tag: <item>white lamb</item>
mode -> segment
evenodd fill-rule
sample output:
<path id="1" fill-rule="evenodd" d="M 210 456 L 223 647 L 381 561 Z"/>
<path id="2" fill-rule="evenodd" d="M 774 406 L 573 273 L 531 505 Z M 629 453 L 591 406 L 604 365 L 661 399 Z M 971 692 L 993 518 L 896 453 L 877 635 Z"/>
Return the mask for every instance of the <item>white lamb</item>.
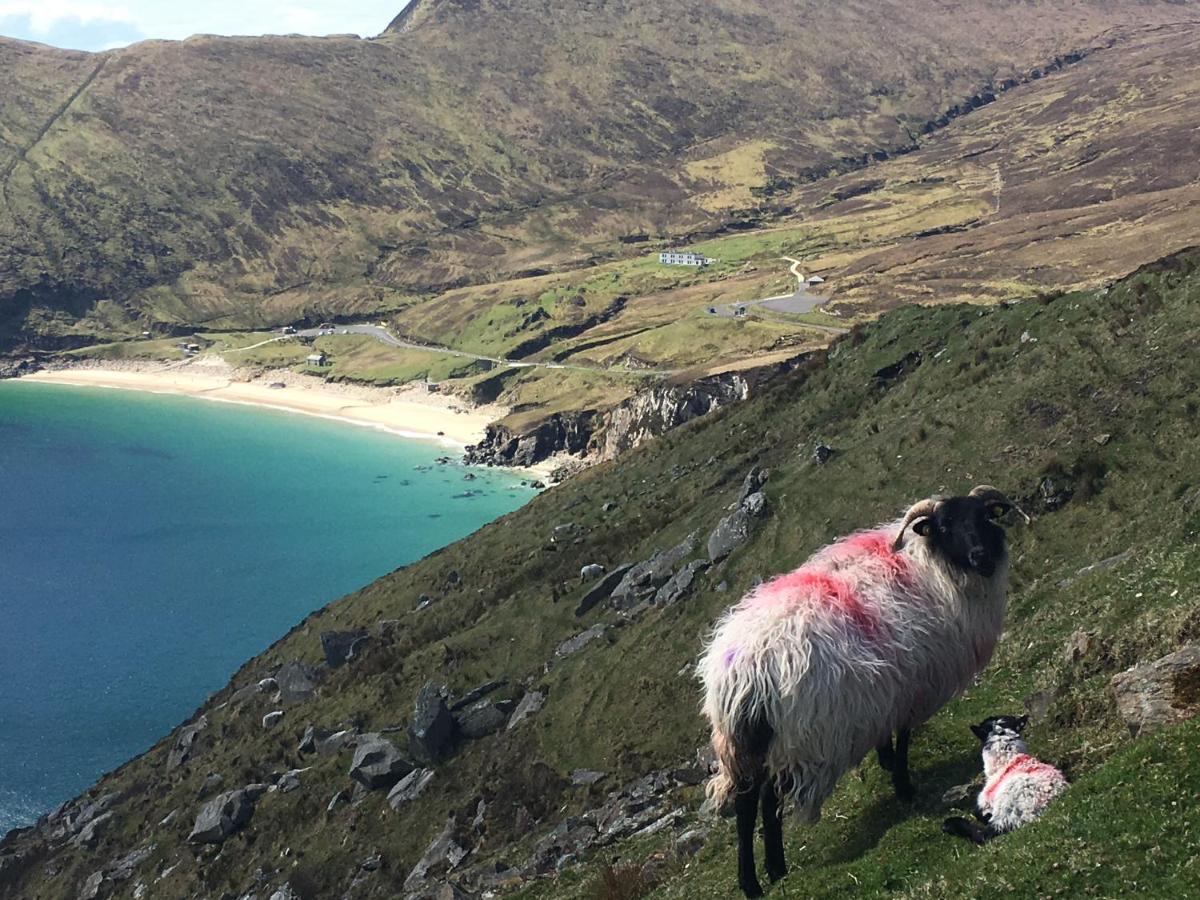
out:
<path id="1" fill-rule="evenodd" d="M 786 874 L 780 816 L 780 797 L 791 795 L 803 822 L 815 822 L 839 778 L 875 748 L 900 798 L 912 798 L 907 759 L 909 733 L 963 689 L 988 662 L 1001 631 L 1006 602 L 1008 562 L 1004 530 L 994 522 L 1014 505 L 997 489 L 979 485 L 968 496 L 919 501 L 900 520 L 854 534 L 819 551 L 801 568 L 756 587 L 720 619 L 698 667 L 719 768 L 709 785 L 710 807 L 721 808 L 732 795 L 737 818 L 739 885 L 748 898 L 762 895 L 755 868 L 753 834 L 761 802 L 767 873 L 772 882 Z"/>
<path id="2" fill-rule="evenodd" d="M 943 830 L 950 834 L 967 838 L 978 845 L 1039 818 L 1050 803 L 1067 789 L 1068 782 L 1060 770 L 1029 755 L 1021 734 L 1027 722 L 1027 717 L 998 716 L 989 718 L 970 728 L 982 743 L 982 754 L 986 783 L 977 800 L 977 809 L 983 825 L 961 817 L 947 818 L 943 824 Z"/>

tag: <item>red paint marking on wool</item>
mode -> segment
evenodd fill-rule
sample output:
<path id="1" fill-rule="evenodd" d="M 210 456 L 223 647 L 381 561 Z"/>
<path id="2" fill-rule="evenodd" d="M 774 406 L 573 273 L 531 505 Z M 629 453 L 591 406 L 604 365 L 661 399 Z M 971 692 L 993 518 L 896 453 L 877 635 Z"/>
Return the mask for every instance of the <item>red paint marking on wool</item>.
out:
<path id="1" fill-rule="evenodd" d="M 857 532 L 830 546 L 824 553 L 830 560 L 840 565 L 849 565 L 861 560 L 868 559 L 887 568 L 893 577 L 907 579 L 911 576 L 911 565 L 907 556 L 893 550 L 894 536 L 887 531 L 877 529 Z"/>
<path id="2" fill-rule="evenodd" d="M 805 601 L 820 601 L 841 612 L 862 632 L 873 635 L 877 631 L 879 623 L 876 614 L 863 603 L 850 582 L 833 574 L 805 567 L 776 578 L 759 588 L 754 598 L 757 603 L 770 604 L 795 605 Z"/>
<path id="3" fill-rule="evenodd" d="M 981 796 L 982 802 L 989 806 L 993 804 L 995 796 L 1001 788 L 1004 781 L 1015 775 L 1039 775 L 1047 777 L 1059 774 L 1056 768 L 1040 761 L 1027 754 L 1018 754 L 1001 772 L 997 777 L 986 786 Z"/>

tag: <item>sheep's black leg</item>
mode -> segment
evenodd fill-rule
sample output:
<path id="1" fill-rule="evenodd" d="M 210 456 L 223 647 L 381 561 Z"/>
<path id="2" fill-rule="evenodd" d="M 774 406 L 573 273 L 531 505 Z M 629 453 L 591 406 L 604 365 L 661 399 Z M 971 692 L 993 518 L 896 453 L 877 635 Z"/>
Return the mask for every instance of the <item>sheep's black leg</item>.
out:
<path id="1" fill-rule="evenodd" d="M 779 799 L 780 792 L 788 790 L 790 778 L 777 782 L 768 778 L 761 790 L 761 799 L 765 856 L 765 867 L 769 880 L 773 883 L 785 876 L 788 872 L 786 864 L 782 836 L 782 816 Z"/>
<path id="2" fill-rule="evenodd" d="M 908 755 L 910 732 L 908 728 L 897 731 L 893 765 L 891 769 L 893 787 L 897 797 L 904 802 L 911 802 L 915 796 L 915 791 L 910 778 L 908 763 Z"/>
<path id="3" fill-rule="evenodd" d="M 952 817 L 944 820 L 942 828 L 945 833 L 967 839 L 978 845 L 982 845 L 987 841 L 997 836 L 997 833 L 990 824 L 979 824 L 963 817 Z"/>
<path id="4" fill-rule="evenodd" d="M 751 779 L 746 779 L 739 787 L 740 789 L 735 799 L 736 825 L 738 841 L 738 880 L 739 886 L 747 898 L 763 897 L 763 892 L 757 877 L 754 853 L 754 840 L 761 794 L 765 780 L 765 772 L 760 768 Z"/>
<path id="5" fill-rule="evenodd" d="M 892 743 L 892 736 L 889 734 L 885 742 L 877 747 L 877 756 L 880 767 L 886 771 L 893 772 L 895 765 L 895 754 Z"/>

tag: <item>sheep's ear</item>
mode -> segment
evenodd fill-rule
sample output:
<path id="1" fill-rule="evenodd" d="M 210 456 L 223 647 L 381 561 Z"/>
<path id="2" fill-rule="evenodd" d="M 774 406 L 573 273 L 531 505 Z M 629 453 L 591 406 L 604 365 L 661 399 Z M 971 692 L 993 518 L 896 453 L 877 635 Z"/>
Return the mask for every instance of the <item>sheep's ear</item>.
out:
<path id="1" fill-rule="evenodd" d="M 916 520 L 911 526 L 913 531 L 920 536 L 927 537 L 932 533 L 933 527 L 933 519 L 927 517 Z"/>
<path id="2" fill-rule="evenodd" d="M 977 725 L 969 725 L 970 729 L 981 742 L 985 742 L 991 730 L 983 724 Z"/>

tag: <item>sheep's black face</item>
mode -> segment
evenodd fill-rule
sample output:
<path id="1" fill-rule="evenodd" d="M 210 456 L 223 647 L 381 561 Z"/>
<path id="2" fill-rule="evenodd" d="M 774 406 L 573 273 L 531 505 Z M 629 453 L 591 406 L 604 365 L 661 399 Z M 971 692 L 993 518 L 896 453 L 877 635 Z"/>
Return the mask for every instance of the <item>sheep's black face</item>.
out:
<path id="1" fill-rule="evenodd" d="M 1017 717 L 1004 715 L 1002 716 L 990 717 L 977 725 L 970 725 L 971 730 L 980 741 L 985 744 L 992 738 L 1001 737 L 1018 737 L 1028 722 L 1028 716 Z"/>
<path id="2" fill-rule="evenodd" d="M 959 568 L 977 573 L 985 577 L 992 576 L 1006 556 L 1005 531 L 993 521 L 1009 510 L 1004 504 L 986 503 L 974 497 L 953 497 L 938 504 L 933 515 L 914 524 L 914 531 L 928 539 L 932 547 Z"/>

